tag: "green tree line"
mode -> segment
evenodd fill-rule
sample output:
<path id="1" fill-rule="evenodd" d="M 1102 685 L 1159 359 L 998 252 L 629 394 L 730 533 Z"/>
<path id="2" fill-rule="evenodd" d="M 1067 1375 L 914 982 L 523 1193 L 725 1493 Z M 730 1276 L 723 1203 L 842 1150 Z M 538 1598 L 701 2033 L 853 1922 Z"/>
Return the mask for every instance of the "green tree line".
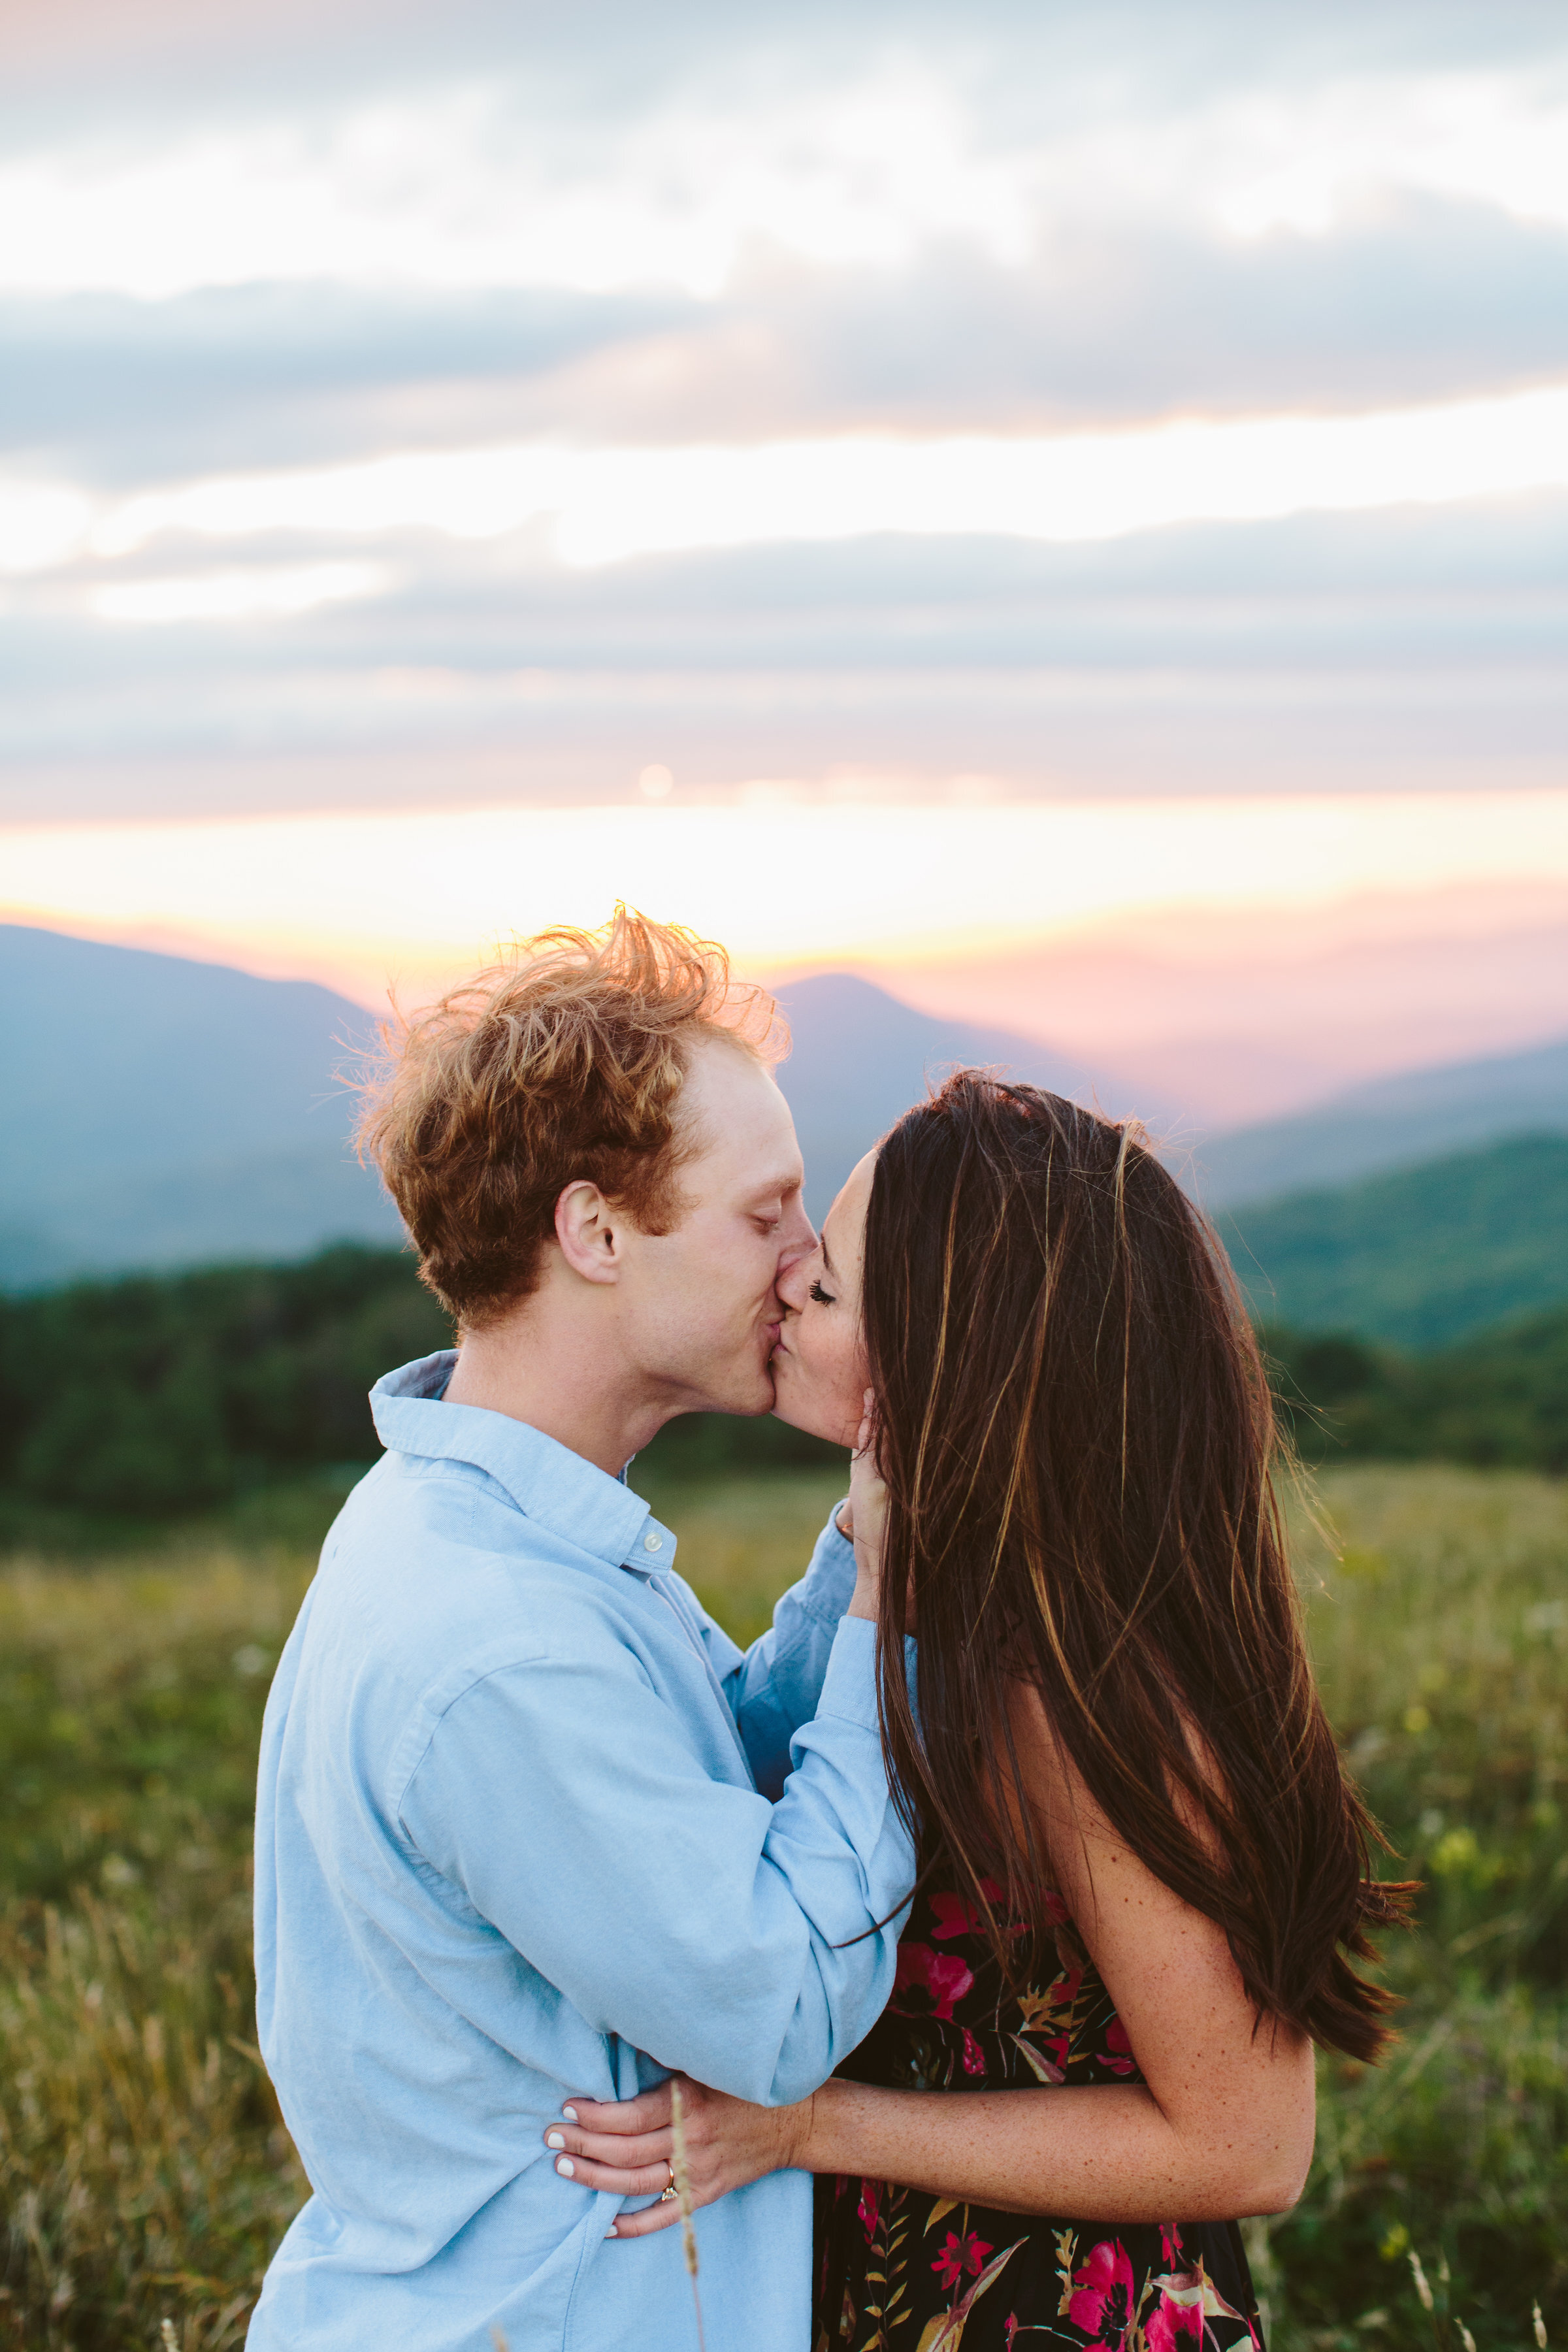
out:
<path id="1" fill-rule="evenodd" d="M 152 1518 L 217 1507 L 261 1485 L 374 1460 L 378 1451 L 365 1392 L 384 1370 L 450 1343 L 449 1324 L 404 1253 L 341 1245 L 300 1265 L 231 1266 L 162 1276 L 140 1276 L 0 1300 L 0 1489 L 13 1502 Z M 1568 1310 L 1561 1309 L 1421 1357 L 1373 1346 L 1352 1334 L 1265 1333 L 1278 1392 L 1300 1450 L 1310 1459 L 1432 1457 L 1559 1471 L 1568 1468 Z M 827 1450 L 773 1423 L 700 1416 L 672 1425 L 658 1443 L 668 1467 L 689 1472 L 833 1457 Z"/>
<path id="2" fill-rule="evenodd" d="M 373 1461 L 379 1453 L 366 1392 L 387 1370 L 451 1344 L 450 1324 L 405 1253 L 340 1244 L 301 1264 L 227 1266 L 165 1276 L 139 1276 L 0 1298 L 0 1495 L 12 1503 L 153 1519 L 217 1507 L 263 1485 Z M 672 1426 L 658 1442 L 667 1467 L 688 1469 L 835 1458 L 835 1452 L 777 1424 L 701 1415 Z"/>
<path id="3" fill-rule="evenodd" d="M 1386 1460 L 1442 1459 L 1472 1465 L 1537 1469 L 1560 1475 L 1568 1469 L 1568 1309 L 1560 1307 L 1541 1315 L 1509 1320 L 1439 1351 L 1418 1356 L 1371 1344 L 1351 1331 L 1310 1333 L 1274 1328 L 1261 1334 L 1275 1391 L 1300 1453 L 1310 1463 L 1362 1457 Z"/>

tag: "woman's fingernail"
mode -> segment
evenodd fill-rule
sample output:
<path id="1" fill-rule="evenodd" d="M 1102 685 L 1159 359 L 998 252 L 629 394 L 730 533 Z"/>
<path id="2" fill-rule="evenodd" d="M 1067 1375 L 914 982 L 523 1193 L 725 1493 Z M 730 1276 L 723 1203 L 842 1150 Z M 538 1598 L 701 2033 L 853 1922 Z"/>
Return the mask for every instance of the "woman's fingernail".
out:
<path id="1" fill-rule="evenodd" d="M 552 2129 L 545 2135 L 545 2145 L 553 2149 L 563 2149 L 565 2146 L 563 2136 L 559 2130 Z"/>
<path id="2" fill-rule="evenodd" d="M 557 2158 L 555 2168 L 560 2175 L 570 2178 L 574 2177 L 574 2166 L 569 2158 L 563 2156 Z"/>
<path id="3" fill-rule="evenodd" d="M 563 2117 L 575 2125 L 579 2119 L 575 2109 L 570 2105 L 563 2105 L 562 2112 Z"/>
<path id="4" fill-rule="evenodd" d="M 612 2224 L 605 2233 L 606 2240 L 615 2239 L 617 2235 L 617 2230 L 616 2225 Z"/>

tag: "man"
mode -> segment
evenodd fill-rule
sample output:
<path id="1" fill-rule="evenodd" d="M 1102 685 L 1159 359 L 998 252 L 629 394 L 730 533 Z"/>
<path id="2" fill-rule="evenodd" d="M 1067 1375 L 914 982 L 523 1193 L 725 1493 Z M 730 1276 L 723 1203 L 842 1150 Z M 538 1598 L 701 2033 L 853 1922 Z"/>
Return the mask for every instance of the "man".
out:
<path id="1" fill-rule="evenodd" d="M 379 1381 L 372 1402 L 387 1454 L 349 1498 L 279 1667 L 264 1726 L 257 1826 L 257 1963 L 261 2046 L 314 2191 L 276 2254 L 249 2331 L 252 2352 L 486 2352 L 499 2332 L 516 2352 L 684 2352 L 695 2338 L 679 2231 L 611 2241 L 619 2201 L 567 2178 L 543 2142 L 569 2098 L 626 2099 L 675 2070 L 753 2101 L 781 2105 L 812 2092 L 868 2031 L 888 1997 L 913 1856 L 889 1797 L 878 1738 L 870 1596 L 834 1522 L 763 1639 L 742 1657 L 673 1572 L 675 1540 L 621 1479 L 627 1459 L 680 1412 L 768 1410 L 779 1272 L 813 1244 L 793 1127 L 758 1032 L 773 1007 L 732 988 L 720 951 L 621 912 L 605 934 L 549 933 L 406 1029 L 363 1129 L 461 1344 Z M 780 2170 L 701 2212 L 701 2284 L 710 2352 L 807 2352 L 811 2183 Z"/>

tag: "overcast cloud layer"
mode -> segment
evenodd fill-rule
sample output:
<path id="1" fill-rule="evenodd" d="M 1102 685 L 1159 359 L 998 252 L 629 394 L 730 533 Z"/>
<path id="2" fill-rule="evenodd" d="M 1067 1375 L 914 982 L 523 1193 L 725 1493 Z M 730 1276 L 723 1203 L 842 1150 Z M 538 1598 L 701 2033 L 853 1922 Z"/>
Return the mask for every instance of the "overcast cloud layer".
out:
<path id="1" fill-rule="evenodd" d="M 574 8 L 34 4 L 0 24 L 0 605 L 6 616 L 0 820 L 633 796 L 650 764 L 687 793 L 1076 793 L 1513 786 L 1563 779 L 1568 560 L 1568 30 L 1548 5 L 1021 7 Z M 1084 435 L 1128 434 L 1126 512 L 1089 497 Z M 1384 439 L 1254 445 L 1256 421 L 1306 416 Z M 365 469 L 383 457 L 467 465 L 415 497 Z M 1226 429 L 1208 454 L 1160 436 L 1194 418 Z"/>

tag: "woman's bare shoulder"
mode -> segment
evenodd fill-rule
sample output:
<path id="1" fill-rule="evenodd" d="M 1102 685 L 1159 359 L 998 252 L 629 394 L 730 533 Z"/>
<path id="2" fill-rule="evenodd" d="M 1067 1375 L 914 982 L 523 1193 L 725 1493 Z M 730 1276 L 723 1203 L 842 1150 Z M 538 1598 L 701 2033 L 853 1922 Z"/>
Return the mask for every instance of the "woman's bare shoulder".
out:
<path id="1" fill-rule="evenodd" d="M 1187 1907 L 1143 1861 L 1105 1811 L 1059 1735 L 1037 1688 L 1016 1680 L 1009 1686 L 1009 1718 L 1024 1796 L 1029 1807 L 1037 1842 L 1047 1856 L 1056 1889 L 1084 1933 L 1092 1938 L 1095 1917 L 1112 1898 L 1124 1906 L 1132 1901 L 1143 1916 Z M 1194 1807 L 1178 1791 L 1172 1793 L 1178 1811 L 1200 1836 L 1206 1832 Z"/>

